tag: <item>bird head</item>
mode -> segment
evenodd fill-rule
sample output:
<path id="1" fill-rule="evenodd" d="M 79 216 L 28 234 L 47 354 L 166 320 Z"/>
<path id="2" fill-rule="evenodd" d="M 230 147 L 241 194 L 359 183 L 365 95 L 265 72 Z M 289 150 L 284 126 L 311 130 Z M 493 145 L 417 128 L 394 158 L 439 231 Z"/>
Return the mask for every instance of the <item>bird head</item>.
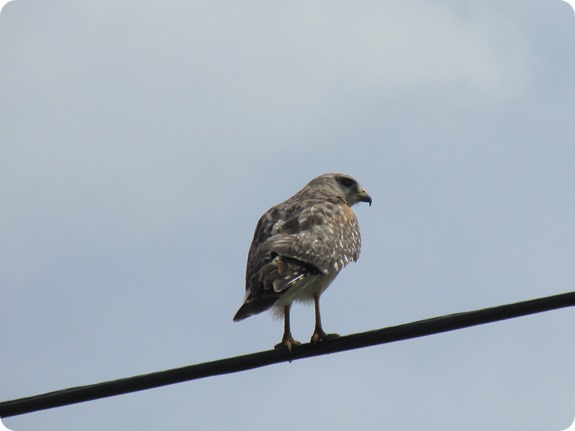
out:
<path id="1" fill-rule="evenodd" d="M 352 177 L 348 175 L 339 173 L 328 173 L 320 176 L 311 181 L 309 184 L 315 187 L 319 186 L 325 189 L 327 193 L 332 196 L 334 195 L 342 199 L 350 206 L 351 206 L 358 202 L 367 202 L 371 207 L 372 199 L 365 189 L 361 187 L 357 181 Z"/>

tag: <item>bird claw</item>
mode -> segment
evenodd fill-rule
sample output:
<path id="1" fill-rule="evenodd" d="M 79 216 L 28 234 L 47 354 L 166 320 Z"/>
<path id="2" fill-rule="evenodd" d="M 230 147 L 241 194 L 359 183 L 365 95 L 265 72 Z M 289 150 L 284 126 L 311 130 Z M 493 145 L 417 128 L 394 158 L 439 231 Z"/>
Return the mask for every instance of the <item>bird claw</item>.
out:
<path id="1" fill-rule="evenodd" d="M 340 337 L 340 335 L 336 333 L 327 334 L 322 330 L 316 330 L 312 336 L 310 340 L 311 345 L 312 344 L 317 344 L 318 342 L 335 339 Z"/>
<path id="2" fill-rule="evenodd" d="M 296 340 L 290 335 L 288 336 L 283 338 L 281 342 L 275 345 L 273 348 L 277 350 L 286 348 L 291 354 L 293 347 L 301 344 L 300 342 Z"/>

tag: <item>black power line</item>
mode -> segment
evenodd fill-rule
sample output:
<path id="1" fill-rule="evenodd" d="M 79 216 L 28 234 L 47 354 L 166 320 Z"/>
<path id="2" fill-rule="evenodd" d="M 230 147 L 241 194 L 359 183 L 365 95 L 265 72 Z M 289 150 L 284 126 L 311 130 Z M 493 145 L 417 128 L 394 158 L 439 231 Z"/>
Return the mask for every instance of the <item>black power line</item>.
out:
<path id="1" fill-rule="evenodd" d="M 305 344 L 294 347 L 292 353 L 286 350 L 271 350 L 230 358 L 111 381 L 76 387 L 0 403 L 0 417 L 7 417 L 113 396 L 139 391 L 206 377 L 243 371 L 273 364 L 301 359 L 409 339 L 470 327 L 571 306 L 575 306 L 575 292 L 562 294 L 484 309 L 443 316 L 376 330 L 344 336 L 315 345 Z"/>

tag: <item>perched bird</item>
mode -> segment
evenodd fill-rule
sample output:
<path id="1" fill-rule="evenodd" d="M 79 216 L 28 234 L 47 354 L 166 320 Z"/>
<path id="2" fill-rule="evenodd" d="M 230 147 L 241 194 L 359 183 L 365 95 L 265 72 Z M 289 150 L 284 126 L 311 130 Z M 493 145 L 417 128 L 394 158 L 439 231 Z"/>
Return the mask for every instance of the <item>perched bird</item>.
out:
<path id="1" fill-rule="evenodd" d="M 286 348 L 291 351 L 292 347 L 300 343 L 293 338 L 290 329 L 290 307 L 294 301 L 315 302 L 315 329 L 310 342 L 314 344 L 322 340 L 338 337 L 338 334 L 326 334 L 322 328 L 319 301 L 321 295 L 344 267 L 351 261 L 357 261 L 360 253 L 361 241 L 358 222 L 350 207 L 360 201 L 371 203 L 371 198 L 352 176 L 336 173 L 328 173 L 315 178 L 289 199 L 273 207 L 263 214 L 256 227 L 248 256 L 246 275 L 246 294 L 244 302 L 232 320 L 238 321 L 272 308 L 276 315 L 284 317 L 284 333 L 281 342 L 274 348 Z"/>

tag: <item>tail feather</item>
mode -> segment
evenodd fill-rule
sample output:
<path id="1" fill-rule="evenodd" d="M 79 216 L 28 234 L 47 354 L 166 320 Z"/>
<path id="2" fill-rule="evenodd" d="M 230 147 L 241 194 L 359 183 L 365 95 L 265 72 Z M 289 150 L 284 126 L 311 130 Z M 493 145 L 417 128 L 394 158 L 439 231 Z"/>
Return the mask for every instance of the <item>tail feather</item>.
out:
<path id="1" fill-rule="evenodd" d="M 289 290 L 300 283 L 310 275 L 316 275 L 321 273 L 319 269 L 313 265 L 290 257 L 282 256 L 272 253 L 272 259 L 252 274 L 247 276 L 248 294 L 243 304 L 233 318 L 234 321 L 239 321 L 253 315 L 258 314 L 271 308 L 276 301 Z"/>
<path id="2" fill-rule="evenodd" d="M 256 314 L 258 314 L 271 308 L 278 298 L 276 297 L 266 297 L 255 300 L 249 296 L 244 303 L 237 312 L 232 321 L 239 321 Z"/>

